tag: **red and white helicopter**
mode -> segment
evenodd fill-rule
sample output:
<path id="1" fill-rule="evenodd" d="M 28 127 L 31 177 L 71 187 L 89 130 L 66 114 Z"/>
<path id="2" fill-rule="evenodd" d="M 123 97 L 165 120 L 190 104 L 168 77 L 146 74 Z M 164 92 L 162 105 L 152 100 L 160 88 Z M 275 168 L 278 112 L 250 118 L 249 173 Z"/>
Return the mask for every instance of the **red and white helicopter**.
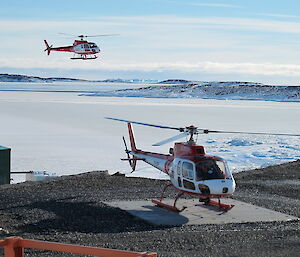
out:
<path id="1" fill-rule="evenodd" d="M 135 171 L 137 161 L 141 160 L 151 165 L 169 175 L 171 183 L 166 185 L 162 193 L 160 200 L 152 200 L 156 205 L 176 212 L 180 212 L 186 208 L 179 209 L 175 206 L 177 201 L 183 194 L 191 195 L 198 197 L 200 201 L 207 205 L 215 206 L 222 210 L 227 211 L 235 206 L 226 204 L 220 202 L 220 198 L 230 196 L 234 193 L 236 185 L 232 174 L 227 165 L 226 161 L 220 157 L 207 155 L 203 146 L 195 144 L 194 136 L 199 134 L 218 133 L 243 134 L 264 135 L 295 136 L 300 136 L 295 134 L 267 133 L 253 132 L 221 131 L 204 129 L 193 126 L 183 127 L 179 128 L 125 120 L 121 119 L 106 117 L 106 119 L 117 121 L 126 122 L 128 126 L 128 130 L 131 147 L 131 150 L 128 150 L 124 136 L 125 151 L 127 154 L 127 158 L 122 160 L 129 161 L 132 171 Z M 181 132 L 179 135 L 166 139 L 155 144 L 152 146 L 159 146 L 174 141 L 183 137 L 189 136 L 189 140 L 186 142 L 175 143 L 174 148 L 170 148 L 169 154 L 164 154 L 140 150 L 136 147 L 132 124 L 136 124 L 158 128 L 176 130 Z M 174 186 L 179 192 L 174 201 L 173 207 L 163 202 L 165 189 L 170 186 Z M 217 197 L 218 201 L 210 200 Z"/>
<path id="2" fill-rule="evenodd" d="M 74 52 L 74 56 L 70 59 L 76 60 L 75 59 L 87 60 L 96 59 L 97 55 L 96 54 L 100 53 L 100 49 L 99 48 L 95 43 L 84 40 L 84 38 L 91 37 L 113 36 L 118 35 L 119 34 L 104 34 L 102 35 L 93 35 L 91 36 L 79 35 L 80 40 L 75 40 L 73 44 L 73 45 L 68 46 L 56 47 L 49 46 L 48 41 L 44 40 L 46 47 L 47 48 L 43 51 L 47 51 L 47 53 L 49 56 L 51 51 L 70 52 Z M 69 34 L 63 33 L 59 33 L 62 34 L 68 35 Z"/>

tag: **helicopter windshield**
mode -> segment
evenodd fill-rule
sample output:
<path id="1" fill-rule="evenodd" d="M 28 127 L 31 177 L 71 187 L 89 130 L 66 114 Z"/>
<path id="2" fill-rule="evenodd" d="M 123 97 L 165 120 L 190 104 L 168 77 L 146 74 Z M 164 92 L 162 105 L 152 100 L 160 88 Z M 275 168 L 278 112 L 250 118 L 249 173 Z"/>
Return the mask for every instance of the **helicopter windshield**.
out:
<path id="1" fill-rule="evenodd" d="M 225 163 L 223 161 L 213 160 L 205 160 L 196 163 L 196 179 L 197 181 L 215 179 L 223 179 L 227 177 L 227 172 Z"/>

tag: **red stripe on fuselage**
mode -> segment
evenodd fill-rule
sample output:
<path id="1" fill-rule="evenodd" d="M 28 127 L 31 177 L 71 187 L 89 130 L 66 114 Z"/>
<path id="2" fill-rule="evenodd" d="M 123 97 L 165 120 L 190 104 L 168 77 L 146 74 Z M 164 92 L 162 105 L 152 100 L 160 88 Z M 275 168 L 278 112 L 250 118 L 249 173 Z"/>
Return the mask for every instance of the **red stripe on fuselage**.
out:
<path id="1" fill-rule="evenodd" d="M 51 51 L 61 51 L 70 52 L 74 52 L 73 47 L 74 46 L 67 46 L 63 47 L 56 47 L 48 49 Z"/>
<path id="2" fill-rule="evenodd" d="M 151 152 L 149 152 L 141 150 L 135 150 L 137 151 L 132 151 L 137 154 L 141 154 L 156 158 L 164 159 L 168 160 L 172 160 L 175 158 L 172 156 L 167 154 L 163 154 Z"/>

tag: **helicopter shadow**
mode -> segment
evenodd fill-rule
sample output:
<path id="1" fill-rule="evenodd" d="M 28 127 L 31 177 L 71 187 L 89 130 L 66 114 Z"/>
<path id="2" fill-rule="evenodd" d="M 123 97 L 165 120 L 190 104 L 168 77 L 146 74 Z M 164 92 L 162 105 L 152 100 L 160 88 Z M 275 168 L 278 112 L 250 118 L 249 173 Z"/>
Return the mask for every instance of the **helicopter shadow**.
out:
<path id="1" fill-rule="evenodd" d="M 126 209 L 129 213 L 139 218 L 144 220 L 149 223 L 156 226 L 179 226 L 184 225 L 203 224 L 207 224 L 212 222 L 212 220 L 218 220 L 217 216 L 218 217 L 225 215 L 226 216 L 227 211 L 222 210 L 217 208 L 213 206 L 205 205 L 200 203 L 196 203 L 192 200 L 188 201 L 185 201 L 184 204 L 187 208 L 180 212 L 176 212 L 157 206 L 149 204 L 144 204 L 139 207 L 134 206 L 137 208 Z"/>
<path id="2" fill-rule="evenodd" d="M 178 226 L 186 224 L 190 221 L 189 220 L 186 216 L 183 215 L 179 212 L 175 212 L 153 205 L 149 204 L 145 205 L 141 205 L 142 209 L 128 210 L 127 210 L 130 214 L 135 216 L 153 225 L 158 226 Z"/>
<path id="3" fill-rule="evenodd" d="M 12 207 L 10 211 L 15 218 L 19 220 L 15 227 L 20 233 L 47 233 L 51 231 L 90 233 L 112 233 L 131 232 L 148 231 L 158 228 L 143 220 L 137 219 L 129 213 L 119 208 L 108 205 L 102 202 L 86 201 L 76 201 L 71 197 L 55 200 L 39 201 L 20 206 L 16 208 Z"/>

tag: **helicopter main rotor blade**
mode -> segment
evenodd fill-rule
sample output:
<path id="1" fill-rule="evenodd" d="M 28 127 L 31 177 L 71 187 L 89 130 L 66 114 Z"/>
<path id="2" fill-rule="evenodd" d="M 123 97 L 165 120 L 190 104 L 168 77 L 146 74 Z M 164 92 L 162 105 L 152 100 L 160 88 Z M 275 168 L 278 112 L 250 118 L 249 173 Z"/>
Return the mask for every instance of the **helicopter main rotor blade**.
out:
<path id="1" fill-rule="evenodd" d="M 296 136 L 300 137 L 300 134 L 279 133 L 256 132 L 252 132 L 234 131 L 210 130 L 208 129 L 199 128 L 192 126 L 187 127 L 183 128 L 174 127 L 152 124 L 139 122 L 126 120 L 122 119 L 107 117 L 104 118 L 108 119 L 118 121 L 135 124 L 153 127 L 166 129 L 179 130 L 180 132 L 184 132 L 185 133 L 179 135 L 190 135 L 191 137 L 196 134 L 221 133 L 226 134 L 235 134 L 256 135 L 265 135 L 284 136 Z M 175 140 L 181 138 L 178 134 L 178 138 L 176 136 L 169 139 L 164 140 L 153 145 L 161 145 L 168 142 L 172 140 L 172 139 Z"/>
<path id="2" fill-rule="evenodd" d="M 141 125 L 147 126 L 161 128 L 166 129 L 170 129 L 182 131 L 184 130 L 182 128 L 178 128 L 174 127 L 164 126 L 152 124 L 145 123 L 133 121 L 126 120 L 114 118 L 109 117 L 105 117 L 105 119 L 108 119 L 118 121 L 129 123 Z"/>
<path id="3" fill-rule="evenodd" d="M 117 36 L 121 34 L 101 34 L 99 35 L 94 35 L 82 36 L 85 37 L 97 37 L 110 36 Z"/>
<path id="4" fill-rule="evenodd" d="M 153 146 L 160 146 L 170 142 L 172 142 L 178 139 L 185 137 L 189 135 L 189 133 L 185 132 L 183 133 L 181 133 L 177 135 L 166 139 L 161 141 L 154 144 L 151 145 Z"/>
<path id="5" fill-rule="evenodd" d="M 253 135 L 267 135 L 284 136 L 300 136 L 300 134 L 295 134 L 279 133 L 275 133 L 257 132 L 250 132 L 232 131 L 220 131 L 216 130 L 200 129 L 200 133 L 208 134 L 209 133 L 219 133 L 236 134 L 243 134 L 248 135 L 246 134 Z"/>
<path id="6" fill-rule="evenodd" d="M 59 32 L 58 33 L 58 34 L 72 36 L 78 36 L 76 35 L 67 33 Z"/>
<path id="7" fill-rule="evenodd" d="M 91 37 L 95 37 L 110 36 L 116 36 L 121 34 L 107 34 L 91 35 L 78 35 L 66 33 L 60 32 L 57 34 L 64 35 L 75 37 L 80 37 L 84 38 Z"/>

